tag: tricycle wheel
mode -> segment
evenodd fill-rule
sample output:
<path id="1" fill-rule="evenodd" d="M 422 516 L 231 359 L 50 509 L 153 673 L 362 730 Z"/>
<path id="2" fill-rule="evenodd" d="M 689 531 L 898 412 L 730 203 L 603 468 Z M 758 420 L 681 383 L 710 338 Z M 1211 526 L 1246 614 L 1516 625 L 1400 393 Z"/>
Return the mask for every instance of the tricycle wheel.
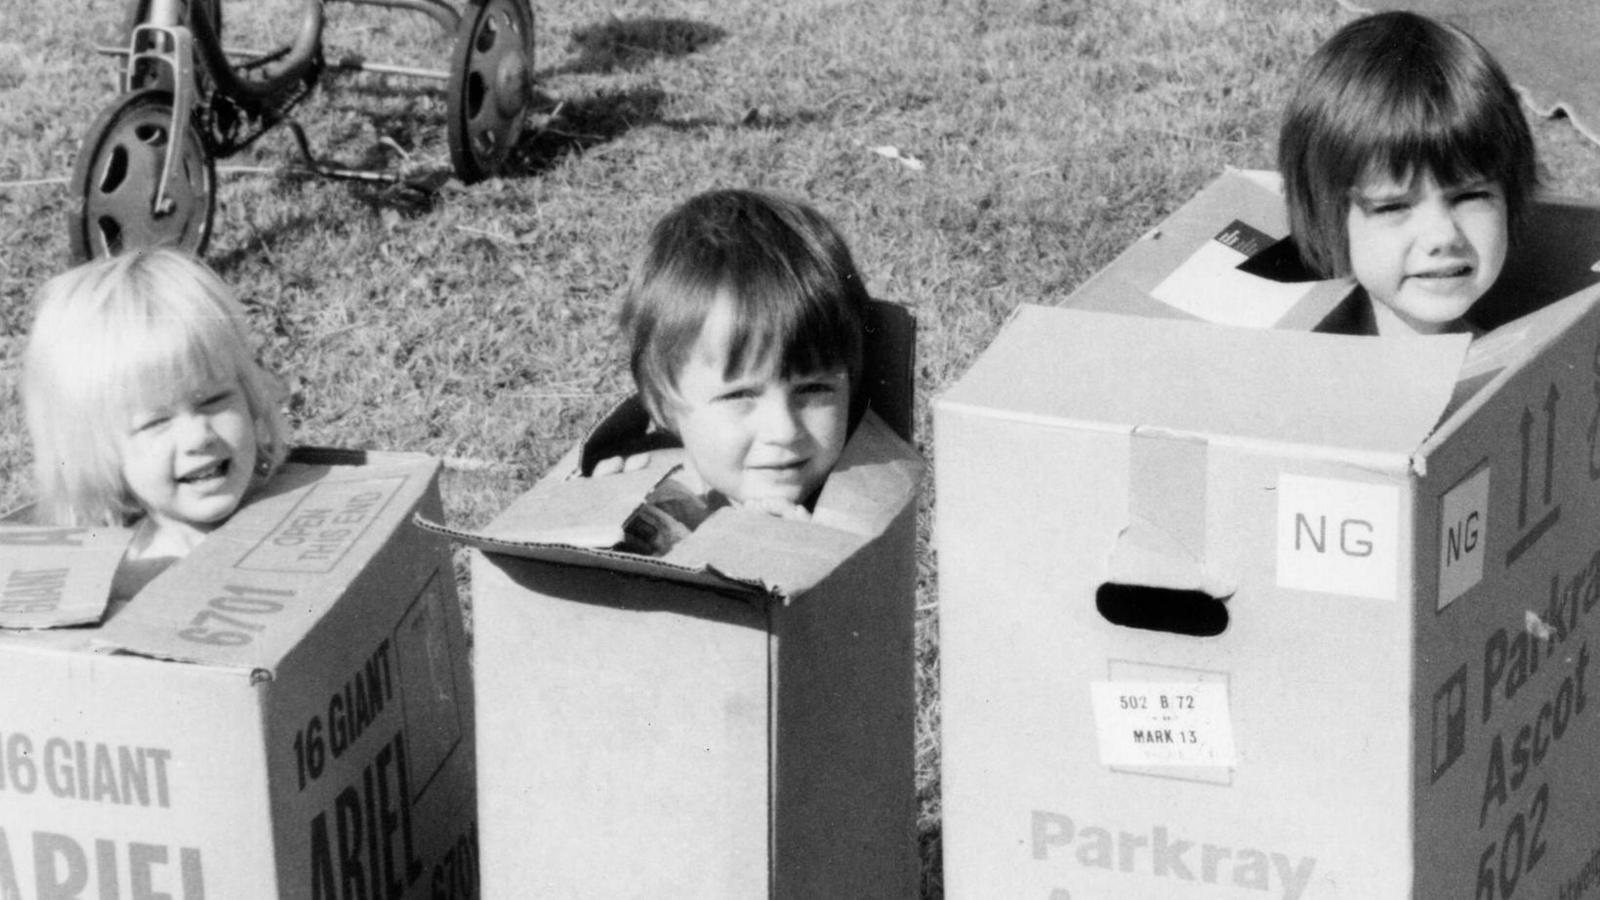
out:
<path id="1" fill-rule="evenodd" d="M 211 231 L 215 192 L 214 166 L 193 123 L 184 123 L 181 135 L 173 135 L 171 95 L 163 91 L 147 90 L 122 95 L 91 124 L 82 142 L 70 181 L 74 205 L 68 213 L 71 251 L 74 260 L 81 261 L 138 247 L 170 245 L 198 254 L 203 252 Z M 166 203 L 158 209 L 156 193 L 166 161 L 168 144 L 175 139 L 180 142 L 166 189 Z"/>
<path id="2" fill-rule="evenodd" d="M 533 45 L 533 16 L 526 0 L 473 0 L 458 28 L 447 98 L 447 134 L 453 168 L 463 182 L 475 182 L 501 172 L 519 135 L 532 92 Z"/>

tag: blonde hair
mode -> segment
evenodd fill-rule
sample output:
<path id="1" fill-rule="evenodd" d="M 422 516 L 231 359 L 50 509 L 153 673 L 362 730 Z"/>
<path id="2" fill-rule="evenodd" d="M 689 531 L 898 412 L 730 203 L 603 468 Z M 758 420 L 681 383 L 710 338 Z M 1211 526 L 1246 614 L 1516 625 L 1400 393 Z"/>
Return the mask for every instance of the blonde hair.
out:
<path id="1" fill-rule="evenodd" d="M 175 249 L 140 249 L 84 264 L 50 279 L 36 293 L 33 322 L 23 360 L 22 398 L 34 453 L 36 516 L 42 522 L 70 525 L 128 525 L 144 513 L 122 476 L 119 442 L 131 411 L 153 400 L 164 401 L 205 382 L 236 380 L 246 401 L 257 441 L 257 482 L 271 476 L 288 453 L 287 428 L 280 407 L 281 385 L 255 361 L 243 312 L 232 291 L 204 263 Z"/>

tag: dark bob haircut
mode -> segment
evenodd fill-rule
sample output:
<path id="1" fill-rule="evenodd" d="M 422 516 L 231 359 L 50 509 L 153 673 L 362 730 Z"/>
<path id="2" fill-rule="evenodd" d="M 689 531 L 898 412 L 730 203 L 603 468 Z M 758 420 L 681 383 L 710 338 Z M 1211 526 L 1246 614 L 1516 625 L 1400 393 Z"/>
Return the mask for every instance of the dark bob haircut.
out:
<path id="1" fill-rule="evenodd" d="M 1309 58 L 1284 113 L 1278 147 L 1279 167 L 1284 179 L 1291 228 L 1306 263 L 1326 278 L 1349 274 L 1347 223 L 1352 191 L 1371 175 L 1384 173 L 1401 183 L 1421 172 L 1430 172 L 1443 187 L 1481 178 L 1498 182 L 1506 197 L 1510 234 L 1514 241 L 1538 181 L 1536 150 L 1517 96 L 1502 69 L 1479 43 L 1461 29 L 1407 12 L 1388 12 L 1361 18 L 1343 27 Z"/>
<path id="2" fill-rule="evenodd" d="M 842 366 L 848 373 L 853 411 L 864 398 L 861 380 L 867 293 L 845 241 L 827 219 L 804 203 L 753 190 L 716 190 L 694 196 L 668 213 L 652 229 L 644 256 L 633 271 L 619 320 L 630 341 L 630 369 L 647 408 L 658 425 L 669 427 L 670 402 L 677 397 L 677 379 L 713 309 L 724 299 L 733 305 L 733 323 L 724 376 L 730 379 L 754 367 L 775 364 L 782 378 L 802 376 Z"/>

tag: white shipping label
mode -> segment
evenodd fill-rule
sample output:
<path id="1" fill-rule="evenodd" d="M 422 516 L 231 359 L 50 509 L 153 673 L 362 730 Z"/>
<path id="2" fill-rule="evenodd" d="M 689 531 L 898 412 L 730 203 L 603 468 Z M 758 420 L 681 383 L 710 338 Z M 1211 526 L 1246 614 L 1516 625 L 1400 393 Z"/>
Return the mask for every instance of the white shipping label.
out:
<path id="1" fill-rule="evenodd" d="M 1231 767 L 1235 765 L 1235 750 L 1226 683 L 1216 682 L 1097 681 L 1090 684 L 1102 765 L 1114 767 Z"/>
<path id="2" fill-rule="evenodd" d="M 1393 485 L 1282 474 L 1278 478 L 1277 515 L 1276 582 L 1279 587 L 1386 600 L 1397 599 L 1400 538 L 1400 491 Z"/>
<path id="3" fill-rule="evenodd" d="M 1441 507 L 1438 611 L 1442 610 L 1482 580 L 1488 530 L 1490 468 L 1485 466 L 1476 473 L 1449 490 L 1442 499 Z"/>
<path id="4" fill-rule="evenodd" d="M 1238 267 L 1257 253 L 1272 246 L 1272 239 L 1253 227 L 1236 220 L 1199 248 L 1151 291 L 1152 297 L 1207 321 L 1234 326 L 1263 328 L 1273 326 L 1300 300 L 1316 286 L 1316 282 L 1282 283 L 1241 271 Z"/>

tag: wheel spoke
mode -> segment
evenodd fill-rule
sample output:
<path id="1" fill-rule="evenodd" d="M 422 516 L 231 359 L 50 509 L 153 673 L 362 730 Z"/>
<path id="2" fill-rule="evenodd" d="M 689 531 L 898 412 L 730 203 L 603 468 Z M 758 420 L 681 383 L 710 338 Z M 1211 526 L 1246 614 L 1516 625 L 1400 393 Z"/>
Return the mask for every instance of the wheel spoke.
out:
<path id="1" fill-rule="evenodd" d="M 80 201 L 71 218 L 73 253 L 81 259 L 132 247 L 169 243 L 199 254 L 209 237 L 214 196 L 212 166 L 196 129 L 188 126 L 179 138 L 171 133 L 172 108 L 169 95 L 160 91 L 145 91 L 126 95 L 99 118 L 86 135 L 71 183 Z M 181 141 L 166 193 L 170 208 L 158 213 L 154 206 L 170 140 Z"/>

